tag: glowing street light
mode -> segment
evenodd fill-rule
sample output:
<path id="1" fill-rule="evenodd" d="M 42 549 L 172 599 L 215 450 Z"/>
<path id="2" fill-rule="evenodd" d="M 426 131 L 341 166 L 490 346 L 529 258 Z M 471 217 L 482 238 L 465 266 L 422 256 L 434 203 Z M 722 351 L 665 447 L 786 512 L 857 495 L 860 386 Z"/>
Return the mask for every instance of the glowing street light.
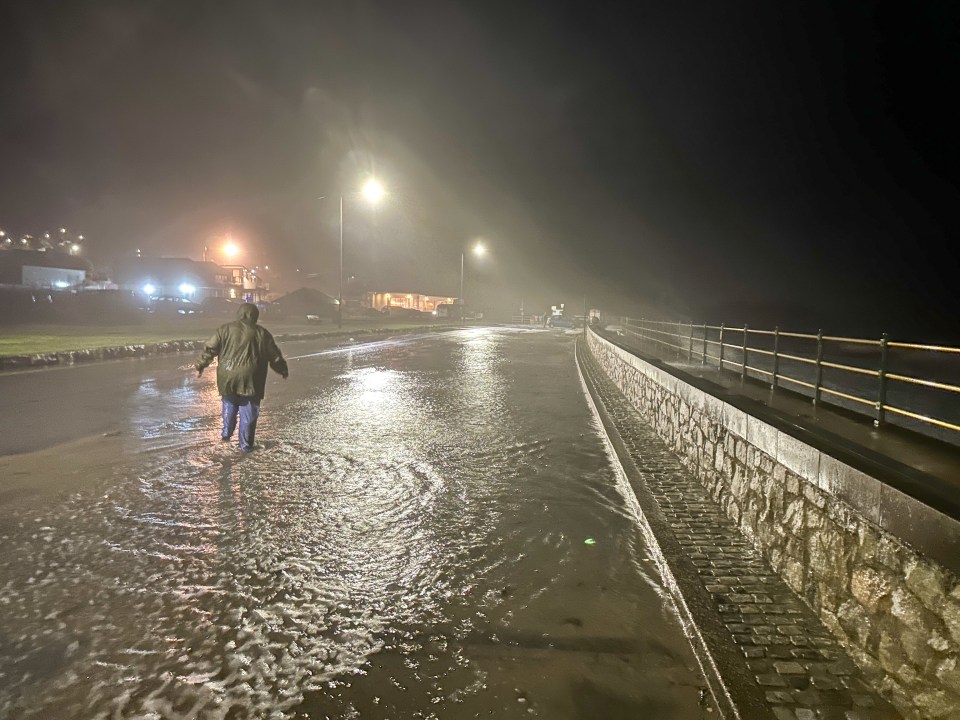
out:
<path id="1" fill-rule="evenodd" d="M 240 250 L 238 246 L 234 243 L 232 241 L 228 241 L 223 250 L 225 254 L 228 258 L 232 259 L 239 254 Z"/>
<path id="2" fill-rule="evenodd" d="M 81 247 L 79 244 L 75 243 L 71 245 L 71 252 L 74 254 L 78 254 L 80 251 Z"/>
<path id="3" fill-rule="evenodd" d="M 461 309 L 461 317 L 463 313 L 464 299 L 464 280 L 465 258 L 465 251 L 461 251 L 461 271 L 460 294 L 459 300 Z M 477 242 L 472 249 L 473 254 L 479 257 L 485 255 L 487 251 L 482 242 Z"/>
<path id="4" fill-rule="evenodd" d="M 192 295 L 196 290 L 195 286 L 189 283 L 185 282 L 179 285 L 178 289 L 182 295 Z"/>
<path id="5" fill-rule="evenodd" d="M 369 178 L 364 184 L 361 192 L 366 200 L 372 204 L 377 204 L 385 196 L 386 192 L 382 184 L 374 178 Z"/>
<path id="6" fill-rule="evenodd" d="M 339 197 L 339 227 L 340 247 L 339 270 L 339 289 L 337 301 L 338 328 L 342 328 L 343 286 L 343 196 L 342 193 Z M 378 204 L 386 194 L 384 186 L 374 178 L 370 178 L 362 185 L 361 194 L 365 200 L 372 205 Z"/>

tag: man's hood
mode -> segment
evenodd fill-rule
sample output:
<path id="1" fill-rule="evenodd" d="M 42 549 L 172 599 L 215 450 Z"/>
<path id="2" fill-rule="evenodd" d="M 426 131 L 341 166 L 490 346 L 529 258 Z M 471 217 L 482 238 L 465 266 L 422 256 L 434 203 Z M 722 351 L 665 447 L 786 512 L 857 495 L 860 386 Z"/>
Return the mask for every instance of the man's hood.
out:
<path id="1" fill-rule="evenodd" d="M 237 314 L 237 318 L 241 321 L 251 324 L 256 324 L 259 317 L 259 311 L 255 304 L 249 303 L 242 303 L 238 309 Z"/>

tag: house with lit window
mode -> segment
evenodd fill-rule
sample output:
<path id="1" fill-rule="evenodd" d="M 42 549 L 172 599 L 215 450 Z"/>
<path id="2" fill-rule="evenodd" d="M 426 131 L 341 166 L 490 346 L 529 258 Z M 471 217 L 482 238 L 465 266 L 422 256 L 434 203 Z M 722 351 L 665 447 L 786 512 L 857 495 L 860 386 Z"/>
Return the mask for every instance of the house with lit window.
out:
<path id="1" fill-rule="evenodd" d="M 439 305 L 451 305 L 456 303 L 457 299 L 452 297 L 429 295 L 421 293 L 395 292 L 380 292 L 374 291 L 366 294 L 367 306 L 381 311 L 385 308 L 401 308 L 433 313 Z"/>
<path id="2" fill-rule="evenodd" d="M 264 302 L 266 295 L 269 291 L 269 286 L 256 270 L 239 265 L 231 265 L 221 267 L 228 275 L 228 299 L 256 303 Z"/>

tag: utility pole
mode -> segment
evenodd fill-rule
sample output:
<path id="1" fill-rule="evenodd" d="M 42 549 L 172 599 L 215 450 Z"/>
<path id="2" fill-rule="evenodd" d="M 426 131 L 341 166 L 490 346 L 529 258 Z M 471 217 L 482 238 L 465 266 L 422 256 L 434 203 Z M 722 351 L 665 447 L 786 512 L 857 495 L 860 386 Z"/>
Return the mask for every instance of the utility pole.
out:
<path id="1" fill-rule="evenodd" d="M 338 318 L 337 316 L 338 329 L 342 328 L 343 287 L 343 197 L 341 193 L 339 200 L 339 239 L 340 243 L 339 260 L 339 280 L 338 303 Z"/>

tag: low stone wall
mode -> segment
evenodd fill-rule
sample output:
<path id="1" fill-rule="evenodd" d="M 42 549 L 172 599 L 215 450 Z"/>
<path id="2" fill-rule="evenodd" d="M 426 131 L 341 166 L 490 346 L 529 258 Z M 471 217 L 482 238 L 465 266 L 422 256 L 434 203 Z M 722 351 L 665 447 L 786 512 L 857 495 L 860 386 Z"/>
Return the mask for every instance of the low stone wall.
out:
<path id="1" fill-rule="evenodd" d="M 960 718 L 960 523 L 801 440 L 787 428 L 754 417 L 732 403 L 691 384 L 676 374 L 638 357 L 590 331 L 586 342 L 594 358 L 660 437 L 664 439 L 793 590 L 817 613 L 825 625 L 842 641 L 868 680 L 909 718 Z"/>
<path id="2" fill-rule="evenodd" d="M 6 371 L 45 367 L 128 358 L 143 357 L 160 354 L 202 350 L 204 342 L 195 340 L 174 340 L 165 342 L 105 347 L 80 350 L 8 356 L 0 356 L 0 371 Z"/>

